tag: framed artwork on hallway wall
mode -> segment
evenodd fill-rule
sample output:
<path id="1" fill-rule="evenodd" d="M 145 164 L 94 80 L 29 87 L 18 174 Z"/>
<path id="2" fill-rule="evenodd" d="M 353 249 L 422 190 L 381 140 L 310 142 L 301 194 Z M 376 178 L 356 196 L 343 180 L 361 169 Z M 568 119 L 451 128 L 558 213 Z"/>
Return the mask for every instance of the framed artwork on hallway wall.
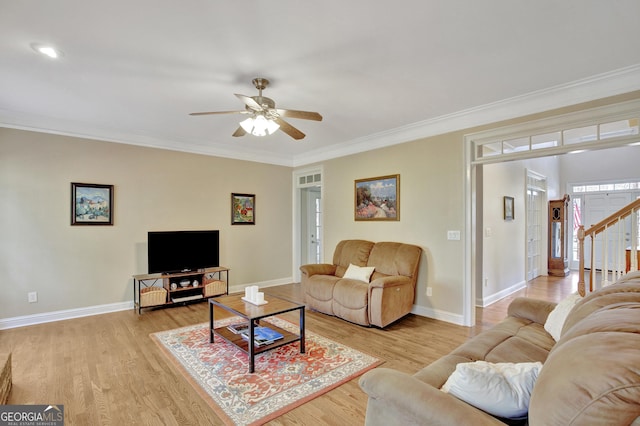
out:
<path id="1" fill-rule="evenodd" d="M 509 196 L 504 196 L 504 220 L 508 221 L 510 220 L 514 220 L 514 198 Z"/>
<path id="2" fill-rule="evenodd" d="M 400 221 L 400 174 L 355 180 L 354 196 L 355 202 L 355 221 Z"/>

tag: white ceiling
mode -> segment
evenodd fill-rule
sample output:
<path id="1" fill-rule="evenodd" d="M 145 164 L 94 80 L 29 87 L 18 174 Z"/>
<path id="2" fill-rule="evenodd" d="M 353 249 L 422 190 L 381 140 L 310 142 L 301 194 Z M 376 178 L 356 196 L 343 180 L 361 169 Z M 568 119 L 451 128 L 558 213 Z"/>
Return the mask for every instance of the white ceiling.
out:
<path id="1" fill-rule="evenodd" d="M 245 1 L 195 0 L 91 0 L 21 1 L 0 0 L 0 126 L 35 130 L 293 166 L 574 103 L 640 89 L 640 0 L 562 0 L 403 0 L 393 3 L 368 0 L 326 0 L 314 3 L 299 0 Z M 252 96 L 258 94 L 250 80 L 258 76 L 272 80 L 264 95 L 274 99 L 278 107 L 321 112 L 323 122 L 287 119 L 308 136 L 299 142 L 280 132 L 268 137 L 231 137 L 242 115 L 188 116 L 189 112 L 243 109 L 234 92 Z M 56 61 L 35 54 L 30 43 L 51 43 L 65 54 Z"/>

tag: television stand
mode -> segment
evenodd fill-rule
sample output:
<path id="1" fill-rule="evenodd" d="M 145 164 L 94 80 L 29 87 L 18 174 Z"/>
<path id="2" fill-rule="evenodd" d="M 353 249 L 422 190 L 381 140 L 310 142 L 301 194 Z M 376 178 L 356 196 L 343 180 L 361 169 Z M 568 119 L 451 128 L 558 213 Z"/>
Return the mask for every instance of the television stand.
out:
<path id="1" fill-rule="evenodd" d="M 133 275 L 134 285 L 134 309 L 141 313 L 142 308 L 175 306 L 175 305 L 206 300 L 212 297 L 228 294 L 229 268 L 225 267 L 213 267 L 197 270 L 172 273 L 139 274 Z"/>

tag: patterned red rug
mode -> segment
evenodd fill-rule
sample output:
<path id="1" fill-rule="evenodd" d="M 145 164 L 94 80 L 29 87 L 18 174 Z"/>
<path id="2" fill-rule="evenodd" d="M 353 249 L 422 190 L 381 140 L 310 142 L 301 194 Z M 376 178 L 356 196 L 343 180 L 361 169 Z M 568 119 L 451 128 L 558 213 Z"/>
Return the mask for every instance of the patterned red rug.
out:
<path id="1" fill-rule="evenodd" d="M 306 354 L 299 353 L 299 343 L 295 342 L 257 355 L 255 359 L 255 373 L 248 374 L 248 355 L 220 337 L 213 344 L 209 343 L 208 323 L 196 325 L 152 334 L 151 336 L 171 362 L 176 366 L 225 423 L 239 425 L 259 425 L 271 420 L 316 397 L 358 376 L 380 364 L 380 360 L 349 347 L 306 330 Z M 265 320 L 287 330 L 297 333 L 297 326 L 277 317 Z M 238 321 L 238 317 L 216 321 L 216 327 L 225 326 Z"/>

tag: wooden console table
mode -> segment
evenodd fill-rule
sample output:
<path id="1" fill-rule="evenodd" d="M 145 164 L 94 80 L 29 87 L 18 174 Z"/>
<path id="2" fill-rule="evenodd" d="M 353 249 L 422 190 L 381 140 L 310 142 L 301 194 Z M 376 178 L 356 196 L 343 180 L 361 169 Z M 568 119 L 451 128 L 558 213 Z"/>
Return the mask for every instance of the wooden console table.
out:
<path id="1" fill-rule="evenodd" d="M 206 300 L 211 297 L 228 294 L 229 268 L 225 267 L 213 267 L 200 270 L 167 274 L 158 273 L 133 275 L 134 283 L 134 307 L 140 315 L 142 308 L 167 306 L 194 301 Z"/>

